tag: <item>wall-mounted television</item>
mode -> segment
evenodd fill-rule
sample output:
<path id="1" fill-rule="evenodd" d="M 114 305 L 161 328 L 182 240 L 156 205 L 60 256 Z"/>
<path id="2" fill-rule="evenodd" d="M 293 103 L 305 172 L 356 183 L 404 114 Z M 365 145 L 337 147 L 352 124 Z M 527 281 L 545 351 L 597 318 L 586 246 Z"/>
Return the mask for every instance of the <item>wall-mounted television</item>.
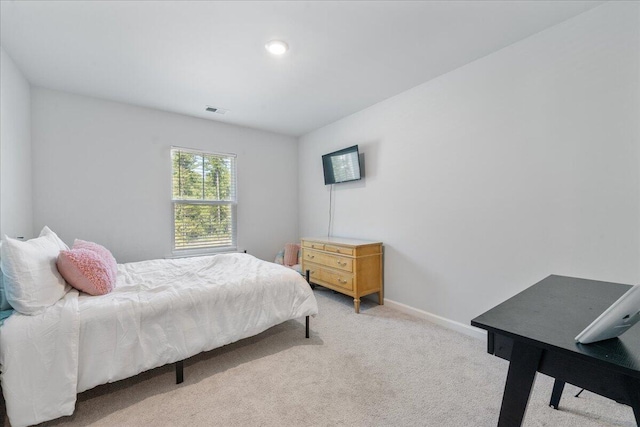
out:
<path id="1" fill-rule="evenodd" d="M 356 145 L 323 155 L 322 158 L 325 185 L 333 184 L 357 180 L 361 179 L 360 158 L 357 144 Z"/>

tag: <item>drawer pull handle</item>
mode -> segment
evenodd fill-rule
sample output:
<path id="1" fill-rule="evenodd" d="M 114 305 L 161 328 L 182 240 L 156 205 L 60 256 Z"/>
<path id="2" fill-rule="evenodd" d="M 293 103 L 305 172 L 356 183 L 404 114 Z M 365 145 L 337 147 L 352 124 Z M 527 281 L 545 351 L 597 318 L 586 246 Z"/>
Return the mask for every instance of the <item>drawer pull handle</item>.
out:
<path id="1" fill-rule="evenodd" d="M 312 259 L 316 257 L 313 255 L 308 255 L 307 254 L 308 258 Z"/>
<path id="2" fill-rule="evenodd" d="M 347 264 L 346 262 L 342 262 L 339 260 L 337 260 L 337 264 L 341 266 L 346 266 Z"/>
<path id="3" fill-rule="evenodd" d="M 339 283 L 346 284 L 347 282 L 347 281 L 341 278 L 339 278 L 338 281 Z"/>

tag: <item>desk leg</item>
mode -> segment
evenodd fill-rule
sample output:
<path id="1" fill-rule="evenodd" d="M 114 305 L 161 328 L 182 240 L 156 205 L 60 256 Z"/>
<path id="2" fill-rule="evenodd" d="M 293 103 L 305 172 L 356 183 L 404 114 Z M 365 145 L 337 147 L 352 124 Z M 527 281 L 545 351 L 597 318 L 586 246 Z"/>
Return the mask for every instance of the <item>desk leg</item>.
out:
<path id="1" fill-rule="evenodd" d="M 559 406 L 559 404 L 565 384 L 565 382 L 557 379 L 555 379 L 551 397 L 550 403 L 549 405 L 553 408 L 557 410 Z"/>
<path id="2" fill-rule="evenodd" d="M 521 426 L 525 414 L 528 401 L 542 353 L 542 349 L 517 341 L 513 345 L 507 378 L 505 386 L 498 424 L 498 427 L 512 427 Z"/>
<path id="3" fill-rule="evenodd" d="M 633 409 L 634 414 L 637 426 L 640 426 L 640 380 L 633 378 L 626 377 L 625 381 L 626 385 L 627 393 L 630 405 Z"/>

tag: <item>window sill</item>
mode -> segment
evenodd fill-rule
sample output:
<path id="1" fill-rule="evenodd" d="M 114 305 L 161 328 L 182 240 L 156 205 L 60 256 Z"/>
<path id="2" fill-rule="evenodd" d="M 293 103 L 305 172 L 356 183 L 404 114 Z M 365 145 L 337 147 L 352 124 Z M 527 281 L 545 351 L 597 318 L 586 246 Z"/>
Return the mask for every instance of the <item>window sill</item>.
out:
<path id="1" fill-rule="evenodd" d="M 219 254 L 230 253 L 236 253 L 243 252 L 236 247 L 223 247 L 225 248 L 208 249 L 186 250 L 180 250 L 174 251 L 169 255 L 165 256 L 165 259 L 174 259 L 190 257 L 207 256 Z"/>

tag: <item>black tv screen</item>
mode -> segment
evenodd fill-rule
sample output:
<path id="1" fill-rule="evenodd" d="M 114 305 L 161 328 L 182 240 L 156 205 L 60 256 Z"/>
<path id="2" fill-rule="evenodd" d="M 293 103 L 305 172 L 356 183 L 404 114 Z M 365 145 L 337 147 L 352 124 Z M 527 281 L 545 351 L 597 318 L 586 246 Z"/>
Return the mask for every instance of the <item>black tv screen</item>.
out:
<path id="1" fill-rule="evenodd" d="M 358 147 L 359 146 L 355 145 L 354 146 L 323 155 L 322 157 L 325 185 L 333 184 L 357 180 L 361 179 L 360 161 Z"/>

